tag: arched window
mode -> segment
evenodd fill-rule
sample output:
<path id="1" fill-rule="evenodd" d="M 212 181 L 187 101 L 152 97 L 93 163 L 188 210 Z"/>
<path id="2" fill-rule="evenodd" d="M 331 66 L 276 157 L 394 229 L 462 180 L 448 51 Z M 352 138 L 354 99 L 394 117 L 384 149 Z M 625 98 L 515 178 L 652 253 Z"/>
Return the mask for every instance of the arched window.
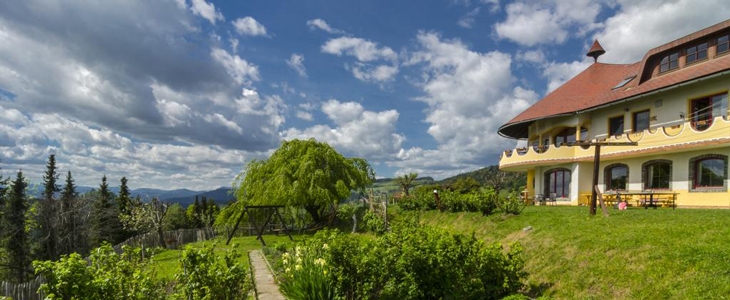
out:
<path id="1" fill-rule="evenodd" d="M 725 180 L 727 179 L 728 167 L 728 157 L 724 155 L 710 154 L 700 156 L 690 159 L 690 173 L 693 189 L 716 189 L 725 188 Z"/>
<path id="2" fill-rule="evenodd" d="M 556 197 L 565 198 L 569 198 L 570 194 L 569 187 L 570 189 L 571 175 L 570 170 L 566 169 L 553 169 L 544 173 L 544 177 L 545 187 L 544 189 L 545 195 L 549 197 L 551 193 L 555 193 Z"/>
<path id="3" fill-rule="evenodd" d="M 576 140 L 576 132 L 575 128 L 565 128 L 565 129 L 559 132 L 554 138 L 554 143 L 556 147 L 558 147 L 563 143 L 568 143 L 575 142 Z"/>
<path id="4" fill-rule="evenodd" d="M 604 175 L 606 190 L 626 190 L 628 181 L 629 170 L 627 165 L 623 164 L 613 164 L 606 167 Z"/>
<path id="5" fill-rule="evenodd" d="M 644 189 L 669 189 L 672 178 L 672 161 L 668 160 L 652 160 L 645 162 L 642 166 L 642 180 L 644 185 Z"/>

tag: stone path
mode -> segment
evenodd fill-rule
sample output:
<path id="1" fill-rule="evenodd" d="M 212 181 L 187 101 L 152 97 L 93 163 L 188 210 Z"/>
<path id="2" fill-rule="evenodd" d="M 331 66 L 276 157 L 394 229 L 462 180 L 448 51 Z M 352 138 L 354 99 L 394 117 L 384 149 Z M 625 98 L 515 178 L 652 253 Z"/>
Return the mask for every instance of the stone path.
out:
<path id="1" fill-rule="evenodd" d="M 266 262 L 261 251 L 259 250 L 253 250 L 249 252 L 249 256 L 254 279 L 254 287 L 256 291 L 257 299 L 264 300 L 282 300 L 286 299 L 281 293 L 277 284 L 275 283 L 273 275 Z"/>

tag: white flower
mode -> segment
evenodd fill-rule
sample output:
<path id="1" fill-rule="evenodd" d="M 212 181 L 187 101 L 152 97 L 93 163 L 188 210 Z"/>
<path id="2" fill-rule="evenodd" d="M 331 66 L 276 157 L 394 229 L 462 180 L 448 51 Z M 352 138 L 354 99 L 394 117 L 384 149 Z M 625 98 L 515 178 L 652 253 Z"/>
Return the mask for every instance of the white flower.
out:
<path id="1" fill-rule="evenodd" d="M 302 268 L 302 266 L 298 264 L 295 266 L 295 270 L 301 270 Z"/>
<path id="2" fill-rule="evenodd" d="M 322 247 L 322 248 L 326 250 L 329 249 L 328 245 L 327 244 L 323 244 Z"/>

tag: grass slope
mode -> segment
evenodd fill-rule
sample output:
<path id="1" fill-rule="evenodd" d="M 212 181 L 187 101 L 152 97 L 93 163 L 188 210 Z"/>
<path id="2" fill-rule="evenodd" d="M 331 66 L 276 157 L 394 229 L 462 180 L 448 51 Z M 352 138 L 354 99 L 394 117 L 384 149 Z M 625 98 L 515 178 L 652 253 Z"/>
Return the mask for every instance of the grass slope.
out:
<path id="1" fill-rule="evenodd" d="M 528 273 L 529 294 L 534 296 L 543 295 L 556 298 L 585 299 L 711 299 L 728 297 L 730 291 L 730 210 L 656 209 L 630 209 L 626 211 L 611 210 L 608 218 L 601 216 L 589 217 L 587 207 L 530 207 L 526 208 L 521 215 L 506 217 L 500 214 L 484 217 L 477 213 L 439 213 L 435 211 L 423 212 L 421 218 L 424 223 L 468 234 L 472 232 L 489 243 L 498 242 L 506 244 L 517 241 L 525 247 L 526 269 Z M 532 225 L 532 230 L 525 232 L 521 229 Z"/>

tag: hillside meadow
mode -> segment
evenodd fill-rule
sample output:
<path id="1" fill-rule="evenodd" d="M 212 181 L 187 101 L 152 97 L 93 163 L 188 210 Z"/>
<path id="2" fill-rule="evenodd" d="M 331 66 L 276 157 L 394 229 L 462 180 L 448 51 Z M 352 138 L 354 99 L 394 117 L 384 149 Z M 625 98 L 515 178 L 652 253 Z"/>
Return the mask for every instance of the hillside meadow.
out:
<path id="1" fill-rule="evenodd" d="M 517 241 L 524 245 L 528 276 L 525 294 L 533 297 L 546 296 L 553 298 L 594 299 L 707 299 L 726 298 L 730 293 L 730 210 L 670 209 L 649 209 L 635 208 L 624 211 L 609 210 L 611 216 L 589 216 L 587 207 L 528 206 L 519 216 L 508 216 L 497 214 L 485 217 L 478 213 L 440 213 L 436 211 L 421 212 L 421 222 L 467 234 L 473 233 L 489 243 L 498 242 L 506 244 Z M 533 229 L 524 231 L 529 225 Z"/>

